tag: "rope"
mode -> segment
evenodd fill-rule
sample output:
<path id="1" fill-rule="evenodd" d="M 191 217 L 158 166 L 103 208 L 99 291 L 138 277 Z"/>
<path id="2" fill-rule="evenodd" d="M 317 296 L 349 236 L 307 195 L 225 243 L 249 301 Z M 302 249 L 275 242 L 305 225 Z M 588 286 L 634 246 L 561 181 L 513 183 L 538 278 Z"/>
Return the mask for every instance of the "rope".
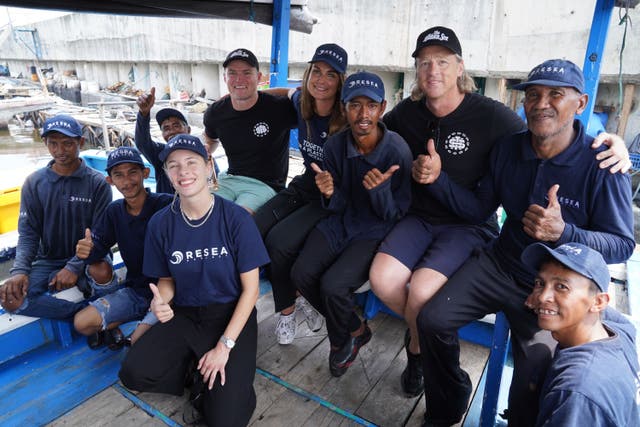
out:
<path id="1" fill-rule="evenodd" d="M 273 381 L 286 388 L 307 399 L 311 400 L 340 415 L 360 425 L 371 427 L 376 427 L 376 425 L 364 419 L 325 400 L 318 396 L 289 383 L 270 373 L 259 368 L 256 368 L 256 372 L 268 379 Z"/>
<path id="2" fill-rule="evenodd" d="M 148 404 L 124 388 L 124 387 L 117 383 L 113 385 L 113 388 L 130 401 L 149 415 L 163 422 L 167 425 L 171 427 L 181 427 L 181 425 L 170 418 L 152 406 Z"/>
<path id="3" fill-rule="evenodd" d="M 629 9 L 629 4 L 627 1 L 624 12 L 624 15 L 622 15 L 622 8 L 619 8 L 618 14 L 619 14 L 619 25 L 624 25 L 624 28 L 621 46 L 619 54 L 619 65 L 618 82 L 619 98 L 618 107 L 618 112 L 617 116 L 619 117 L 622 110 L 623 100 L 623 83 L 622 79 L 623 57 L 623 53 L 626 45 L 626 41 L 627 31 L 629 24 L 631 24 L 631 18 L 628 13 Z"/>

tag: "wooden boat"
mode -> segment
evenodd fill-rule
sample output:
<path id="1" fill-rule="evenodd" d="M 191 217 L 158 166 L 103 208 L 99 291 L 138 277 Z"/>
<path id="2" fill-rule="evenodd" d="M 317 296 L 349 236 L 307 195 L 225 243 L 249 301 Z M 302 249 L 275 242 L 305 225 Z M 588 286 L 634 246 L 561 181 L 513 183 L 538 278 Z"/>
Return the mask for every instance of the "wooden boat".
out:
<path id="1" fill-rule="evenodd" d="M 6 233 L 17 229 L 17 225 L 20 205 L 20 187 L 13 187 L 0 190 L 0 234 Z"/>

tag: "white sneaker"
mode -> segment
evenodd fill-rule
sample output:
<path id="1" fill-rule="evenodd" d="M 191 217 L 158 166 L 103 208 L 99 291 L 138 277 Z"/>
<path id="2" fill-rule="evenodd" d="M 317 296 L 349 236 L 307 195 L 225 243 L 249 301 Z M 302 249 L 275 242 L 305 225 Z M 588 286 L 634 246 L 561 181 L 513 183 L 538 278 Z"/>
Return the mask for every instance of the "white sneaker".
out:
<path id="1" fill-rule="evenodd" d="M 318 332 L 322 328 L 323 322 L 323 317 L 316 309 L 312 307 L 304 297 L 300 296 L 296 300 L 296 311 L 302 311 L 303 314 L 310 330 L 314 332 Z"/>
<path id="2" fill-rule="evenodd" d="M 287 345 L 292 343 L 294 339 L 296 332 L 296 326 L 295 311 L 288 315 L 284 315 L 280 314 L 276 327 L 275 332 L 277 339 L 278 343 L 282 345 Z"/>

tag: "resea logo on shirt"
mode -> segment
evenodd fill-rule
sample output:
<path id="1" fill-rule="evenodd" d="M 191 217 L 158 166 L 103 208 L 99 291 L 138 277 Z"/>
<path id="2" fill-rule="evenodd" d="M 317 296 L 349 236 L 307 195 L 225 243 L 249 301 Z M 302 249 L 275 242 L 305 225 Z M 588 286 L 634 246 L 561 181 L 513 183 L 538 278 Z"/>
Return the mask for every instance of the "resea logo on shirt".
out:
<path id="1" fill-rule="evenodd" d="M 225 246 L 218 247 L 212 247 L 192 250 L 184 251 L 177 251 L 172 252 L 169 262 L 175 266 L 184 262 L 188 263 L 193 261 L 210 260 L 228 256 L 229 252 Z"/>

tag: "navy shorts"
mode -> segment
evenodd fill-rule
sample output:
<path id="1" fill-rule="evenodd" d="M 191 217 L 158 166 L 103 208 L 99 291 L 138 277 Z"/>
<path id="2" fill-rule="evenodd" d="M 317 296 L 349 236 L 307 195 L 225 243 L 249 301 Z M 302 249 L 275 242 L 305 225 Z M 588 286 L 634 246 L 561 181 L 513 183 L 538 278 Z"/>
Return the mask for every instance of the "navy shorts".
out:
<path id="1" fill-rule="evenodd" d="M 422 268 L 429 268 L 449 277 L 467 260 L 475 248 L 484 246 L 487 242 L 487 233 L 482 226 L 454 224 L 434 225 L 415 215 L 407 215 L 395 225 L 380 246 L 379 251 L 395 258 L 412 271 Z"/>

